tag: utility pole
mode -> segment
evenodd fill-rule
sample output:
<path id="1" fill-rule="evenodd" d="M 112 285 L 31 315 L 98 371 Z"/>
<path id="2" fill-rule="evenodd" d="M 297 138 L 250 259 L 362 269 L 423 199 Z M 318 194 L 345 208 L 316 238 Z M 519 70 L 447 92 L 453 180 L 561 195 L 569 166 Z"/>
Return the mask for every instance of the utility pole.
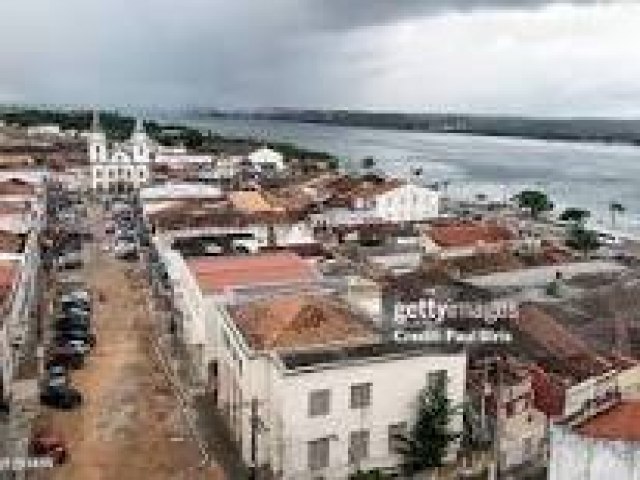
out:
<path id="1" fill-rule="evenodd" d="M 257 398 L 253 398 L 250 405 L 251 411 L 250 417 L 251 431 L 251 456 L 250 479 L 253 480 L 257 480 L 258 476 L 258 431 L 260 427 L 260 421 L 258 407 L 259 409 L 259 403 Z"/>

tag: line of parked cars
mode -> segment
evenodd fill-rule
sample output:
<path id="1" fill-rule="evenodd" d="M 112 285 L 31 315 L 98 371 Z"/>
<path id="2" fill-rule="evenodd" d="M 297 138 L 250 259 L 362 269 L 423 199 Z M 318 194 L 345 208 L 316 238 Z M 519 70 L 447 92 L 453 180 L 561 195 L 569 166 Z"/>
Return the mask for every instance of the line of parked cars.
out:
<path id="1" fill-rule="evenodd" d="M 91 319 L 92 305 L 90 293 L 85 287 L 76 284 L 66 286 L 58 300 L 55 310 L 56 314 L 52 321 L 52 331 L 46 364 L 46 374 L 42 381 L 40 392 L 40 399 L 43 404 L 56 408 L 65 409 L 72 409 L 82 404 L 82 394 L 70 383 L 69 370 L 83 368 L 85 362 L 85 358 L 96 344 L 96 336 L 92 329 Z"/>
<path id="2" fill-rule="evenodd" d="M 111 212 L 111 220 L 107 222 L 106 233 L 112 235 L 114 239 L 113 249 L 115 257 L 119 259 L 130 260 L 137 260 L 139 253 L 139 230 L 138 219 L 134 208 L 128 201 L 122 200 L 117 200 L 107 206 L 107 210 Z"/>

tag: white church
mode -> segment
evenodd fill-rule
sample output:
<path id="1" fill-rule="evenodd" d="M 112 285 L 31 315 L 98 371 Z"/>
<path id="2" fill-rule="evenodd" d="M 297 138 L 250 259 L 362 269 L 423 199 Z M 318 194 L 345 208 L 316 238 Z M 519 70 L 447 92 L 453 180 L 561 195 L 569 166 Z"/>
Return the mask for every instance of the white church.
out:
<path id="1" fill-rule="evenodd" d="M 101 130 L 97 111 L 94 115 L 92 130 L 88 137 L 91 187 L 96 193 L 123 193 L 137 190 L 151 183 L 151 165 L 154 160 L 156 147 L 152 140 L 145 133 L 142 121 L 138 120 L 132 136 L 128 141 L 120 143 L 108 143 L 105 133 Z"/>

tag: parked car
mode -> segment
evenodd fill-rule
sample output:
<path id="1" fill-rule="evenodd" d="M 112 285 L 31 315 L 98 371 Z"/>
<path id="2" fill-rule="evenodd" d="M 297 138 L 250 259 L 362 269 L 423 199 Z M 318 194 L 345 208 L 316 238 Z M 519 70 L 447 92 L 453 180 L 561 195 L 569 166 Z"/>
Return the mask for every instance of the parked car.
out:
<path id="1" fill-rule="evenodd" d="M 56 344 L 59 346 L 66 347 L 71 349 L 75 352 L 80 355 L 85 355 L 89 352 L 91 348 L 88 341 L 76 339 L 71 339 L 64 337 L 56 337 Z"/>
<path id="2" fill-rule="evenodd" d="M 114 253 L 116 258 L 121 259 L 133 259 L 137 258 L 137 248 L 135 243 L 127 241 L 118 240 L 114 247 Z"/>
<path id="3" fill-rule="evenodd" d="M 87 331 L 91 328 L 90 320 L 86 319 L 70 317 L 62 317 L 57 319 L 54 325 L 55 330 L 82 330 Z"/>
<path id="4" fill-rule="evenodd" d="M 43 430 L 34 434 L 29 443 L 29 451 L 30 455 L 39 457 L 42 456 L 50 457 L 53 461 L 54 465 L 59 465 L 64 463 L 68 460 L 69 455 L 66 443 L 60 436 L 50 431 Z"/>
<path id="5" fill-rule="evenodd" d="M 61 344 L 65 343 L 66 341 L 75 340 L 82 341 L 89 345 L 92 349 L 96 344 L 97 338 L 95 334 L 87 330 L 79 329 L 64 329 L 56 331 L 55 339 L 56 343 Z"/>
<path id="6" fill-rule="evenodd" d="M 91 311 L 91 302 L 81 297 L 74 295 L 68 294 L 60 297 L 59 302 L 63 310 L 64 309 L 76 308 Z"/>
<path id="7" fill-rule="evenodd" d="M 68 382 L 68 370 L 65 366 L 53 364 L 48 366 L 46 374 L 48 378 L 64 378 Z"/>
<path id="8" fill-rule="evenodd" d="M 82 394 L 76 389 L 69 386 L 49 386 L 40 391 L 40 401 L 45 405 L 62 409 L 72 409 L 78 406 L 82 403 Z"/>
<path id="9" fill-rule="evenodd" d="M 62 307 L 62 315 L 71 318 L 78 318 L 86 320 L 89 320 L 91 316 L 91 312 L 85 308 L 76 306 L 68 306 L 66 307 Z"/>
<path id="10" fill-rule="evenodd" d="M 53 365 L 62 365 L 68 368 L 77 369 L 84 367 L 85 358 L 84 355 L 79 353 L 74 349 L 67 345 L 54 345 L 49 352 L 47 363 L 47 369 Z"/>
<path id="11" fill-rule="evenodd" d="M 68 377 L 64 376 L 47 376 L 40 381 L 40 387 L 41 389 L 60 387 L 68 385 Z"/>
<path id="12" fill-rule="evenodd" d="M 81 252 L 67 252 L 62 254 L 58 258 L 58 265 L 60 269 L 74 269 L 82 267 L 83 263 L 82 254 Z"/>

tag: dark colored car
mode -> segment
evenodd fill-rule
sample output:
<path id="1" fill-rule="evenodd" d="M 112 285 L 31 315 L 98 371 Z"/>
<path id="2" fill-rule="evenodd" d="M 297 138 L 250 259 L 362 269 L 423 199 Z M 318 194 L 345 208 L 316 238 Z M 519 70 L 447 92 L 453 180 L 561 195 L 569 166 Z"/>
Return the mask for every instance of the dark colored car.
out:
<path id="1" fill-rule="evenodd" d="M 86 343 L 91 347 L 95 347 L 97 340 L 97 338 L 95 334 L 87 330 L 81 329 L 58 329 L 55 336 L 55 340 L 57 344 L 64 343 L 69 340 L 77 340 L 82 341 Z"/>
<path id="2" fill-rule="evenodd" d="M 40 431 L 33 436 L 29 443 L 29 452 L 31 456 L 38 457 L 50 457 L 53 461 L 53 465 L 59 465 L 64 463 L 68 460 L 69 455 L 66 443 L 61 437 L 50 431 Z"/>
<path id="3" fill-rule="evenodd" d="M 74 319 L 60 319 L 55 322 L 54 326 L 55 330 L 59 331 L 68 330 L 78 330 L 89 331 L 91 327 L 90 323 L 85 321 Z"/>
<path id="4" fill-rule="evenodd" d="M 47 368 L 53 365 L 62 365 L 68 368 L 76 369 L 83 368 L 85 360 L 84 355 L 79 353 L 76 349 L 66 345 L 58 345 L 53 347 L 52 347 L 49 353 L 47 364 Z"/>
<path id="5" fill-rule="evenodd" d="M 81 299 L 70 297 L 63 297 L 60 301 L 60 307 L 62 311 L 72 311 L 76 310 L 88 313 L 92 312 L 91 311 L 91 305 L 87 302 Z"/>
<path id="6" fill-rule="evenodd" d="M 41 390 L 40 395 L 40 401 L 45 405 L 57 408 L 68 410 L 72 409 L 78 406 L 82 403 L 82 396 L 78 390 L 69 386 L 64 386 L 48 386 Z"/>

